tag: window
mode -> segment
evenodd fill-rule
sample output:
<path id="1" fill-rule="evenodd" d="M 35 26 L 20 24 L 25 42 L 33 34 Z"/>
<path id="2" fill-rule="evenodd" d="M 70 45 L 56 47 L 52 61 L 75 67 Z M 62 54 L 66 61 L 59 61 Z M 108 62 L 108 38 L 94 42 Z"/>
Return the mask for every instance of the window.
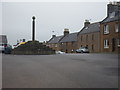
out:
<path id="1" fill-rule="evenodd" d="M 88 41 L 88 35 L 86 35 L 86 41 Z"/>
<path id="2" fill-rule="evenodd" d="M 119 32 L 119 28 L 120 30 L 119 25 L 119 24 L 115 24 L 115 32 Z"/>
<path id="3" fill-rule="evenodd" d="M 92 40 L 94 40 L 94 34 L 92 34 Z"/>
<path id="4" fill-rule="evenodd" d="M 117 44 L 120 48 L 120 38 L 118 38 L 117 40 Z"/>
<path id="5" fill-rule="evenodd" d="M 66 42 L 66 46 L 68 46 L 68 42 Z"/>
<path id="6" fill-rule="evenodd" d="M 94 45 L 92 45 L 92 51 L 94 51 Z"/>
<path id="7" fill-rule="evenodd" d="M 88 29 L 88 27 L 85 27 L 85 29 Z"/>
<path id="8" fill-rule="evenodd" d="M 55 43 L 55 47 L 58 47 L 57 43 L 56 45 Z"/>
<path id="9" fill-rule="evenodd" d="M 109 42 L 106 38 L 106 40 L 104 40 L 104 48 L 109 48 Z"/>
<path id="10" fill-rule="evenodd" d="M 71 46 L 74 46 L 74 42 L 72 40 Z"/>
<path id="11" fill-rule="evenodd" d="M 104 34 L 108 34 L 109 32 L 109 25 L 104 25 Z"/>
<path id="12" fill-rule="evenodd" d="M 88 49 L 88 45 L 86 45 L 87 50 Z"/>
<path id="13" fill-rule="evenodd" d="M 114 18 L 115 16 L 115 12 L 113 12 L 110 14 L 110 18 Z"/>
<path id="14" fill-rule="evenodd" d="M 81 37 L 81 42 L 82 40 L 82 35 Z"/>

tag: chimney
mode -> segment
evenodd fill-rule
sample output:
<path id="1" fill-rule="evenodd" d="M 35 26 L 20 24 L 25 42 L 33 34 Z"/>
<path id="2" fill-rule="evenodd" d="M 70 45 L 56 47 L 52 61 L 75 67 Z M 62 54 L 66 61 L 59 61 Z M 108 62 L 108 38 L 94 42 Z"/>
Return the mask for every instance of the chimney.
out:
<path id="1" fill-rule="evenodd" d="M 64 36 L 68 35 L 69 33 L 69 29 L 65 28 L 64 31 Z"/>
<path id="2" fill-rule="evenodd" d="M 85 20 L 84 25 L 84 27 L 86 27 L 90 24 L 89 20 Z"/>
<path id="3" fill-rule="evenodd" d="M 52 38 L 56 37 L 56 35 L 52 35 Z"/>
<path id="4" fill-rule="evenodd" d="M 23 39 L 23 43 L 24 42 L 27 40 Z"/>
<path id="5" fill-rule="evenodd" d="M 115 2 L 110 2 L 107 6 L 107 16 L 108 16 L 113 12 L 115 12 L 119 10 L 120 6 L 120 2 L 113 1 Z"/>

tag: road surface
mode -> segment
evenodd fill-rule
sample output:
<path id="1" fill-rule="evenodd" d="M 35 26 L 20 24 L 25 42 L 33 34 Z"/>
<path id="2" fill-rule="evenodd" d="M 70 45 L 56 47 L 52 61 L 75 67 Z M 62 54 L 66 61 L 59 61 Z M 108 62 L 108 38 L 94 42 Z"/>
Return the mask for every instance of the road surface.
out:
<path id="1" fill-rule="evenodd" d="M 3 74 L 2 83 L 3 88 L 117 88 L 118 86 L 118 55 L 116 54 L 63 54 L 61 55 L 3 55 L 2 60 L 3 71 L 2 76 Z"/>

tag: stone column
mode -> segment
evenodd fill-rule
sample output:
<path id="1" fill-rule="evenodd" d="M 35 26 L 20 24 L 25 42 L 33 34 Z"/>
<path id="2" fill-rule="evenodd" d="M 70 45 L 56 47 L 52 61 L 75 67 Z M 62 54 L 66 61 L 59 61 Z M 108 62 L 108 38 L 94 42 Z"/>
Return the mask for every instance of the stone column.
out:
<path id="1" fill-rule="evenodd" d="M 33 19 L 32 24 L 32 41 L 35 41 L 35 16 L 33 16 L 32 19 Z"/>

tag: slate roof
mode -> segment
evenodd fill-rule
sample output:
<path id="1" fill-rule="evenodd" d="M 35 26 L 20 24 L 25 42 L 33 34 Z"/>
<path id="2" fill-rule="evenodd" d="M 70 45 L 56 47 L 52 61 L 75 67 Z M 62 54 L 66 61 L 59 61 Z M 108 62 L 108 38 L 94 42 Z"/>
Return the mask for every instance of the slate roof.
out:
<path id="1" fill-rule="evenodd" d="M 97 23 L 93 23 L 88 25 L 87 27 L 83 27 L 83 28 L 79 33 L 79 34 L 83 34 L 95 32 L 99 32 L 100 30 L 100 23 L 98 21 Z"/>
<path id="2" fill-rule="evenodd" d="M 77 36 L 78 32 L 74 33 L 71 33 L 63 37 L 60 41 L 61 42 L 70 42 L 77 41 Z"/>
<path id="3" fill-rule="evenodd" d="M 57 36 L 52 38 L 47 42 L 50 43 L 60 43 L 58 42 L 62 39 L 60 38 L 63 38 L 63 35 L 61 36 Z"/>
<path id="4" fill-rule="evenodd" d="M 105 23 L 113 21 L 120 20 L 120 10 L 119 10 L 115 12 L 113 12 L 100 23 Z M 112 18 L 110 17 L 113 16 Z"/>

